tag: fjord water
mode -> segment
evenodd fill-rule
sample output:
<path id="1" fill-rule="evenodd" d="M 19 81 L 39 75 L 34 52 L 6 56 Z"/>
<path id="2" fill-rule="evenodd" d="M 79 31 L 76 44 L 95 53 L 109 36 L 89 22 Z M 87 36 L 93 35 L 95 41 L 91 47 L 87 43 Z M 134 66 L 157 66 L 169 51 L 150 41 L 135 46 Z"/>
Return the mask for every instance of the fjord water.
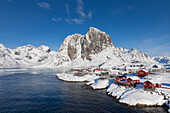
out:
<path id="1" fill-rule="evenodd" d="M 30 113 L 35 112 L 54 113 L 81 113 L 86 112 L 91 113 L 89 112 L 106 113 L 133 113 L 137 112 L 141 113 L 145 112 L 150 113 L 161 113 L 166 112 L 165 108 L 159 107 L 141 107 L 143 108 L 125 106 L 116 102 L 114 98 L 106 95 L 106 90 L 97 90 L 87 89 L 83 83 L 70 83 L 61 81 L 57 79 L 55 75 L 59 70 L 43 69 L 29 69 L 15 68 L 11 68 L 5 69 L 1 68 L 0 71 L 0 113 L 12 112 L 15 113 L 24 113 L 22 112 Z"/>

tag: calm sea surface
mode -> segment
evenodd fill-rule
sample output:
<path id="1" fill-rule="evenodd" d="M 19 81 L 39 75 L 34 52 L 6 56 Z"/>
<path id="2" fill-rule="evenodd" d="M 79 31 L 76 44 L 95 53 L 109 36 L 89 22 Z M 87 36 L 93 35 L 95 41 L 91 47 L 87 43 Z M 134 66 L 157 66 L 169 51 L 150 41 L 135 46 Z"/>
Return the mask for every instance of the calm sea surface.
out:
<path id="1" fill-rule="evenodd" d="M 57 79 L 55 75 L 59 70 L 41 69 L 33 69 L 11 68 L 5 68 L 7 69 L 0 68 L 0 113 L 57 113 L 92 113 L 96 112 L 97 113 L 150 113 L 167 113 L 166 108 L 160 107 L 144 107 L 140 108 L 136 107 L 128 107 L 120 104 L 116 102 L 114 98 L 106 95 L 106 90 L 98 90 L 86 89 L 83 83 L 70 83 L 61 81 Z"/>

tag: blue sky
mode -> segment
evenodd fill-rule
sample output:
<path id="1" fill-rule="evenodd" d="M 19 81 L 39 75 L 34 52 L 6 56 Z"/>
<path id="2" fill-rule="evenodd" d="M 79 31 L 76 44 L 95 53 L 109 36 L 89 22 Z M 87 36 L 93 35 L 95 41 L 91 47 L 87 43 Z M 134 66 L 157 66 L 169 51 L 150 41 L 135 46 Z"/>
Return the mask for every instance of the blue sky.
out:
<path id="1" fill-rule="evenodd" d="M 25 45 L 30 44 L 36 46 L 45 45 L 49 46 L 53 50 L 58 50 L 64 39 L 69 35 L 76 33 L 85 34 L 91 26 L 95 27 L 105 32 L 110 35 L 115 46 L 116 47 L 121 47 L 129 49 L 132 48 L 136 48 L 142 51 L 150 56 L 165 55 L 170 56 L 170 0 L 0 0 L 0 43 L 4 44 L 7 48 L 14 48 Z"/>

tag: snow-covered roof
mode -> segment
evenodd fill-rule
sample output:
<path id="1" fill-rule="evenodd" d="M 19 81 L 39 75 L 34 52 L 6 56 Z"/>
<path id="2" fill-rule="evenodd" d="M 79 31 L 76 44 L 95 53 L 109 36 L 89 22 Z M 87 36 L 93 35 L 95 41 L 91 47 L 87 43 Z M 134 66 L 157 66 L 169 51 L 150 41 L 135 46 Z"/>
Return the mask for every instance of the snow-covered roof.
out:
<path id="1" fill-rule="evenodd" d="M 140 69 L 146 72 L 148 72 L 148 70 L 144 69 Z"/>
<path id="2" fill-rule="evenodd" d="M 139 80 L 139 77 L 135 76 L 128 76 L 128 78 L 131 78 L 133 80 Z"/>

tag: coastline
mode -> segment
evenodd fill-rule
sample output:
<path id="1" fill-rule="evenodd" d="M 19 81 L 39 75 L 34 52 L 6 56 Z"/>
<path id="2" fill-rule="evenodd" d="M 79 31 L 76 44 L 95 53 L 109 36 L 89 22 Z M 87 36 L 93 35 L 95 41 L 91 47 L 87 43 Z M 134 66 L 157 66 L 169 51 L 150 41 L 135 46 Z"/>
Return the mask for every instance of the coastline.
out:
<path id="1" fill-rule="evenodd" d="M 164 100 L 164 95 L 161 95 L 162 91 L 159 95 L 157 90 L 157 92 L 144 91 L 143 88 L 139 89 L 132 88 L 126 89 L 126 88 L 122 86 L 118 86 L 118 85 L 114 83 L 113 79 L 110 79 L 111 83 L 110 81 L 109 83 L 109 79 L 101 79 L 100 76 L 96 76 L 96 79 L 89 79 L 88 77 L 84 77 L 87 78 L 82 81 L 72 81 L 75 79 L 73 74 L 65 78 L 63 78 L 61 77 L 62 73 L 58 74 L 55 76 L 60 80 L 64 81 L 65 82 L 75 83 L 84 82 L 87 87 L 92 89 L 95 90 L 99 90 L 106 89 L 106 93 L 108 96 L 112 96 L 118 103 L 128 106 L 135 107 L 153 107 L 164 106 L 164 105 L 166 102 L 166 100 Z M 134 98 L 130 98 L 132 97 L 136 94 L 135 93 L 137 94 L 139 93 L 139 94 L 143 93 L 143 99 L 144 97 L 143 101 L 138 102 L 138 99 L 141 98 L 142 98 L 142 96 L 137 96 Z M 73 80 L 69 81 L 68 77 L 72 76 L 74 79 Z M 148 95 L 151 99 L 149 101 L 147 97 Z M 152 98 L 155 98 L 155 101 L 153 101 L 154 99 L 152 101 Z M 131 93 L 133 93 L 135 94 L 133 96 Z M 113 92 L 116 92 L 114 95 Z M 146 101 L 147 99 L 147 102 L 142 102 L 145 101 Z M 68 74 L 66 73 L 65 73 L 63 74 Z M 114 88 L 112 87 L 113 85 L 114 87 Z M 142 87 L 140 86 L 139 86 L 137 87 Z M 129 90 L 129 95 L 128 93 Z M 138 93 L 137 93 L 135 92 L 139 92 Z M 131 102 L 134 101 L 136 102 Z M 77 78 L 77 76 L 75 77 Z M 108 82 L 106 82 L 107 80 Z M 117 93 L 116 91 L 117 89 Z M 58 76 L 59 75 L 61 76 Z M 123 96 L 124 95 L 126 96 Z M 140 98 L 137 98 L 138 97 Z"/>

